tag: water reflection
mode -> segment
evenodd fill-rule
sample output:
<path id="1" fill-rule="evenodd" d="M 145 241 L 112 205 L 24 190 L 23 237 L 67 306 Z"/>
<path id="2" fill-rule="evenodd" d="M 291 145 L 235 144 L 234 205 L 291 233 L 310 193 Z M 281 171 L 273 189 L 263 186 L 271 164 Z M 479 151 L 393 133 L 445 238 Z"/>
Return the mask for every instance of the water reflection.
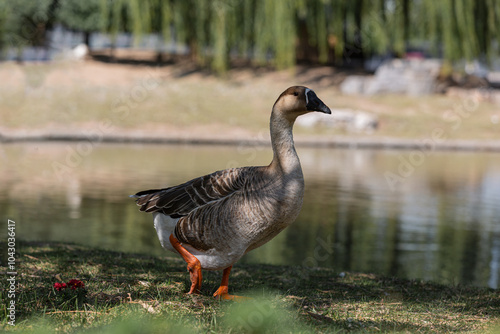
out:
<path id="1" fill-rule="evenodd" d="M 392 184 L 386 175 L 396 174 L 410 152 L 336 149 L 315 149 L 298 147 L 307 184 L 303 210 L 296 222 L 268 244 L 246 255 L 242 261 L 264 263 L 332 267 L 339 271 L 373 272 L 400 277 L 432 280 L 448 284 L 464 283 L 497 288 L 499 284 L 500 262 L 500 154 L 491 153 L 435 152 L 425 157 L 425 161 Z M 13 144 L 0 146 L 0 183 L 0 213 L 4 222 L 8 218 L 16 220 L 18 237 L 29 240 L 55 240 L 75 242 L 108 249 L 166 255 L 157 241 L 150 215 L 139 212 L 128 195 L 139 190 L 177 184 L 197 176 L 236 165 L 261 165 L 270 162 L 271 154 L 267 149 L 247 147 L 140 145 L 102 145 L 78 156 L 77 143 L 61 144 Z"/>

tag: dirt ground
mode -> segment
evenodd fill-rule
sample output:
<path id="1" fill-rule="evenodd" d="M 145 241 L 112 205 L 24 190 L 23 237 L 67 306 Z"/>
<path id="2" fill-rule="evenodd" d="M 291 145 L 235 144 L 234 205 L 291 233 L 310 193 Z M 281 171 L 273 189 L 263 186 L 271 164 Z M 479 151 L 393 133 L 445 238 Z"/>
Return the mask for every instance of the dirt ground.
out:
<path id="1" fill-rule="evenodd" d="M 462 97 L 439 95 L 412 97 L 397 95 L 369 96 L 345 96 L 337 89 L 347 73 L 328 66 L 316 67 L 297 66 L 294 70 L 272 71 L 268 69 L 243 67 L 233 69 L 224 77 L 217 77 L 196 67 L 190 62 L 185 60 L 162 66 L 146 62 L 138 55 L 134 62 L 126 61 L 111 63 L 93 60 L 77 62 L 57 62 L 37 64 L 20 64 L 9 62 L 0 65 L 0 139 L 11 140 L 26 138 L 75 138 L 89 136 L 122 140 L 154 140 L 207 141 L 211 140 L 232 141 L 268 141 L 268 122 L 270 109 L 275 100 L 283 90 L 292 85 L 304 85 L 312 88 L 331 109 L 351 109 L 368 113 L 378 119 L 378 128 L 373 133 L 358 132 L 340 127 L 331 128 L 322 126 L 295 128 L 296 140 L 306 142 L 406 143 L 433 139 L 436 133 L 442 133 L 439 140 L 456 143 L 462 142 L 493 145 L 498 140 L 500 113 L 498 106 L 466 96 Z"/>

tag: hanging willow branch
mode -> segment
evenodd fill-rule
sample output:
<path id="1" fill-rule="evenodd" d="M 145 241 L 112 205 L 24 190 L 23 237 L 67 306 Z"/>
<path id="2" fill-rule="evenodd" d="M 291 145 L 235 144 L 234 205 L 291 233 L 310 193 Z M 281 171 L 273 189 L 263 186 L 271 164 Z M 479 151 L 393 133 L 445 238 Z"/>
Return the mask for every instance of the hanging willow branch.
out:
<path id="1" fill-rule="evenodd" d="M 324 63 L 339 63 L 354 52 L 359 58 L 391 52 L 403 57 L 409 46 L 422 47 L 435 54 L 450 60 L 471 59 L 479 57 L 498 57 L 500 53 L 500 1 L 496 0 L 211 0 L 100 0 L 100 24 L 96 25 L 114 38 L 119 32 L 132 32 L 136 43 L 146 34 L 158 34 L 163 42 L 174 42 L 188 47 L 192 57 L 200 66 L 207 66 L 219 73 L 226 71 L 234 57 L 246 59 L 258 65 L 271 65 L 278 69 L 294 66 L 298 55 L 306 61 Z M 15 17 L 0 15 L 0 43 L 8 39 L 7 34 L 22 34 L 16 31 Z M 2 5 L 5 13 L 15 13 L 20 11 L 17 1 L 3 1 Z M 66 9 L 74 3 L 83 8 L 91 3 L 65 0 L 58 0 L 56 4 Z M 88 27 L 81 27 L 82 31 L 88 31 Z M 25 15 L 18 20 L 26 19 Z"/>
<path id="2" fill-rule="evenodd" d="M 102 0 L 101 10 L 108 32 L 115 34 L 121 29 L 128 28 L 138 38 L 146 33 L 160 33 L 167 42 L 173 35 L 177 42 L 187 44 L 190 48 L 193 58 L 202 66 L 208 65 L 218 73 L 227 71 L 232 53 L 251 60 L 258 65 L 272 64 L 279 69 L 295 65 L 299 34 L 298 23 L 304 21 L 308 40 L 302 47 L 315 49 L 311 60 L 323 63 L 330 61 L 341 62 L 343 56 L 353 51 L 365 56 L 390 52 L 403 56 L 409 44 L 415 40 L 431 46 L 430 51 L 437 55 L 443 49 L 443 56 L 448 60 L 470 59 L 484 55 L 491 57 L 499 55 L 500 18 L 500 0 L 375 0 L 231 0 Z"/>

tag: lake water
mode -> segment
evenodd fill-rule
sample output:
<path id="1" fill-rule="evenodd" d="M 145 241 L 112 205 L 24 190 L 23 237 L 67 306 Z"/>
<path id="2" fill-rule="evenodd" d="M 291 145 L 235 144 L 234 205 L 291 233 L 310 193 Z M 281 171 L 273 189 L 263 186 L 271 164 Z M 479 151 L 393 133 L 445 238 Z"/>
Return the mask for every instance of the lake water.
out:
<path id="1" fill-rule="evenodd" d="M 473 152 L 431 152 L 354 149 L 308 148 L 299 146 L 297 150 L 301 159 L 306 182 L 306 189 L 303 209 L 296 222 L 266 245 L 246 255 L 240 262 L 295 265 L 313 267 L 327 266 L 339 271 L 371 272 L 397 277 L 428 280 L 449 284 L 467 284 L 498 288 L 500 277 L 500 153 Z M 269 164 L 271 153 L 269 147 L 249 146 L 131 145 L 105 144 L 94 146 L 87 143 L 0 144 L 0 215 L 6 226 L 7 219 L 15 220 L 18 239 L 73 242 L 113 250 L 171 256 L 159 246 L 150 214 L 141 213 L 128 195 L 144 189 L 170 186 L 216 170 L 237 166 Z"/>

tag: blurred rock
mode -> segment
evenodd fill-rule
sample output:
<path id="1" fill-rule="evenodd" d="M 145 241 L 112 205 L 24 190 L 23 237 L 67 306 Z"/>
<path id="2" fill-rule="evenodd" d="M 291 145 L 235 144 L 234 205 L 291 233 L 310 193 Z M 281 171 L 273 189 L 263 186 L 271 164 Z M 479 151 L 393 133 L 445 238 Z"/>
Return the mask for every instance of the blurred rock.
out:
<path id="1" fill-rule="evenodd" d="M 486 77 L 487 80 L 489 84 L 493 87 L 499 87 L 500 89 L 500 71 L 495 71 L 497 72 L 489 72 Z"/>
<path id="2" fill-rule="evenodd" d="M 340 84 L 340 89 L 343 94 L 350 95 L 356 95 L 363 94 L 365 90 L 364 86 L 367 81 L 368 76 L 352 75 L 347 77 L 346 77 L 344 81 Z"/>
<path id="3" fill-rule="evenodd" d="M 345 79 L 340 86 L 341 92 L 348 95 L 359 94 L 372 95 L 376 94 L 393 93 L 406 94 L 416 96 L 426 95 L 434 92 L 437 78 L 441 67 L 441 61 L 437 59 L 392 59 L 385 62 L 378 68 L 373 76 L 351 76 Z"/>
<path id="4" fill-rule="evenodd" d="M 85 60 L 85 59 L 89 53 L 89 50 L 86 44 L 78 44 L 78 45 L 71 49 L 63 49 L 63 51 L 57 55 L 56 54 L 55 59 L 62 60 L 73 60 L 78 61 Z"/>
<path id="5" fill-rule="evenodd" d="M 297 118 L 296 125 L 311 128 L 318 126 L 323 126 L 336 129 L 342 129 L 351 132 L 359 132 L 372 133 L 378 128 L 378 118 L 374 115 L 364 111 L 349 109 L 332 109 L 332 114 L 330 115 L 319 113 L 310 113 Z"/>

